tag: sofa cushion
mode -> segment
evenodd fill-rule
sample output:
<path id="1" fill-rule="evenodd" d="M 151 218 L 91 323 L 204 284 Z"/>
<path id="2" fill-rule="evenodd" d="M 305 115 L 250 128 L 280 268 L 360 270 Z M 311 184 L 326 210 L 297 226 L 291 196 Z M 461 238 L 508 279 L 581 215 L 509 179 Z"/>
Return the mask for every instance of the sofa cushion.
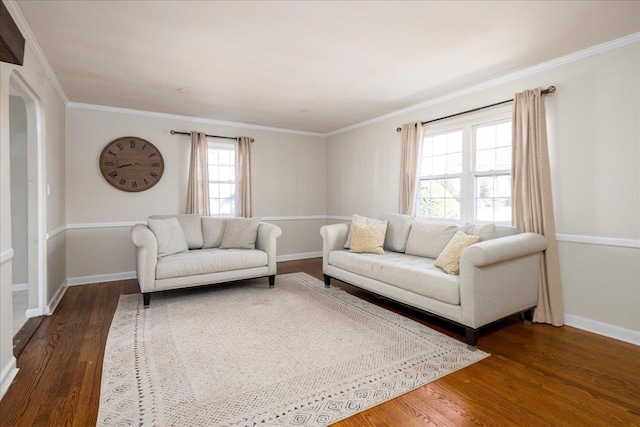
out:
<path id="1" fill-rule="evenodd" d="M 210 249 L 190 250 L 190 251 L 167 256 L 159 259 L 156 268 L 156 279 L 164 279 L 238 270 L 267 266 L 268 262 L 267 253 L 261 250 L 233 249 L 223 249 Z"/>
<path id="2" fill-rule="evenodd" d="M 376 224 L 380 225 L 388 223 L 385 221 L 373 219 L 359 215 L 353 213 L 352 219 L 352 223 L 357 222 L 363 224 Z M 351 228 L 350 226 L 346 242 L 344 246 L 345 249 L 350 249 L 351 241 Z"/>
<path id="3" fill-rule="evenodd" d="M 468 235 L 479 236 L 481 241 L 490 240 L 496 238 L 496 223 L 480 224 L 473 224 L 467 223 L 459 229 Z"/>
<path id="4" fill-rule="evenodd" d="M 383 255 L 363 254 L 358 254 L 343 250 L 336 250 L 329 253 L 329 264 L 347 271 L 392 285 L 405 290 L 450 304 L 460 305 L 459 276 L 449 275 L 435 266 L 435 260 L 427 258 L 402 254 L 394 252 L 387 252 Z"/>
<path id="5" fill-rule="evenodd" d="M 176 218 L 158 219 L 149 218 L 147 221 L 148 226 L 155 236 L 157 241 L 159 258 L 183 252 L 188 250 L 188 246 L 184 234 L 183 230 Z"/>
<path id="6" fill-rule="evenodd" d="M 496 238 L 499 238 L 517 234 L 521 233 L 520 232 L 517 228 L 510 226 L 499 225 L 497 226 L 496 227 Z"/>
<path id="7" fill-rule="evenodd" d="M 481 236 L 469 235 L 460 230 L 461 231 L 456 232 L 451 240 L 440 254 L 436 260 L 435 266 L 442 268 L 446 273 L 450 274 L 459 275 L 459 270 L 460 258 L 463 251 L 467 247 L 479 242 L 481 240 Z"/>
<path id="8" fill-rule="evenodd" d="M 225 227 L 220 247 L 222 249 L 228 249 L 232 248 L 241 249 L 255 249 L 255 245 L 260 219 L 258 218 L 227 218 Z"/>
<path id="9" fill-rule="evenodd" d="M 385 236 L 387 228 L 387 224 L 363 224 L 355 222 L 351 225 L 352 236 L 350 252 L 363 253 L 384 254 L 383 246 L 385 241 Z"/>
<path id="10" fill-rule="evenodd" d="M 388 221 L 387 231 L 385 238 L 384 249 L 385 249 L 397 252 L 405 252 L 407 240 L 411 229 L 411 227 L 415 220 L 412 216 L 401 214 L 386 214 L 380 216 L 379 220 Z"/>
<path id="11" fill-rule="evenodd" d="M 411 255 L 419 256 L 436 259 L 452 238 L 458 229 L 456 225 L 433 223 L 426 223 L 416 221 L 411 228 L 407 242 L 405 253 Z"/>
<path id="12" fill-rule="evenodd" d="M 161 219 L 176 218 L 178 221 L 183 231 L 189 249 L 197 249 L 203 247 L 203 235 L 201 223 L 201 216 L 196 214 L 181 214 L 179 215 L 155 215 L 148 217 L 152 219 Z"/>
<path id="13" fill-rule="evenodd" d="M 212 217 L 202 217 L 202 222 L 203 244 L 202 248 L 216 248 L 220 247 L 225 229 L 226 223 L 226 218 Z"/>

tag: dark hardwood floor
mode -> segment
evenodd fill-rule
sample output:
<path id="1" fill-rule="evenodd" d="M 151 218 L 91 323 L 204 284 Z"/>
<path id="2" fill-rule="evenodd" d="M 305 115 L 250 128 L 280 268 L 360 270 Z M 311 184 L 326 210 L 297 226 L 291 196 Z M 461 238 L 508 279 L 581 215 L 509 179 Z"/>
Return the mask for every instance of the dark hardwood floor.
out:
<path id="1" fill-rule="evenodd" d="M 537 324 L 528 327 L 514 317 L 482 330 L 478 347 L 492 354 L 488 358 L 381 405 L 375 407 L 336 424 L 341 427 L 386 426 L 640 426 L 640 347 L 568 327 L 559 328 Z M 46 425 L 51 426 L 94 426 L 97 418 L 102 362 L 107 334 L 120 295 L 139 292 L 136 280 L 123 281 L 70 287 L 53 315 L 44 318 L 18 358 L 19 372 L 0 404 L 0 426 Z M 333 285 L 425 324 L 463 342 L 463 330 L 333 280 Z M 322 279 L 321 258 L 278 263 L 278 274 L 302 271 Z"/>

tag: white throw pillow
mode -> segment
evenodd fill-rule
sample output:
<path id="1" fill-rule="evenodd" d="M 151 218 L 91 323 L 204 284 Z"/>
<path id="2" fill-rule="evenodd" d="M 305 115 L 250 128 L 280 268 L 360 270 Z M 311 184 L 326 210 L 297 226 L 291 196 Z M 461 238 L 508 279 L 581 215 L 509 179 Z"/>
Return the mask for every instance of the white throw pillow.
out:
<path id="1" fill-rule="evenodd" d="M 155 235 L 158 245 L 158 257 L 160 258 L 166 256 L 188 251 L 188 246 L 181 226 L 176 218 L 160 219 L 156 219 L 148 218 L 147 223 L 149 228 Z"/>
<path id="2" fill-rule="evenodd" d="M 369 224 L 386 225 L 387 221 L 373 219 L 359 215 L 353 213 L 352 222 L 355 222 L 363 224 Z M 351 241 L 351 227 L 350 227 L 345 245 L 344 246 L 345 249 L 350 249 Z"/>
<path id="3" fill-rule="evenodd" d="M 255 246 L 260 219 L 258 218 L 227 218 L 220 248 L 223 249 L 229 249 L 233 248 L 242 249 L 255 249 Z"/>
<path id="4" fill-rule="evenodd" d="M 202 248 L 219 248 L 222 242 L 227 220 L 226 218 L 210 217 L 202 217 L 202 229 L 204 242 Z"/>
<path id="5" fill-rule="evenodd" d="M 435 266 L 442 268 L 447 274 L 458 275 L 461 255 L 464 249 L 480 241 L 481 240 L 480 236 L 467 235 L 462 231 L 458 231 L 437 258 L 435 264 Z"/>
<path id="6" fill-rule="evenodd" d="M 197 214 L 181 214 L 179 215 L 153 215 L 148 218 L 153 219 L 163 219 L 176 218 L 178 221 L 183 231 L 189 249 L 198 249 L 203 247 L 203 239 L 201 221 L 201 216 Z"/>
<path id="7" fill-rule="evenodd" d="M 482 224 L 473 224 L 467 223 L 459 229 L 468 235 L 478 236 L 480 237 L 480 241 L 484 241 L 494 239 L 496 236 L 496 223 Z"/>
<path id="8" fill-rule="evenodd" d="M 388 224 L 385 239 L 384 248 L 396 252 L 405 252 L 407 241 L 412 225 L 416 220 L 411 216 L 402 214 L 386 214 L 380 216 L 378 220 L 388 221 Z"/>
<path id="9" fill-rule="evenodd" d="M 351 224 L 352 236 L 350 252 L 358 253 L 371 253 L 380 255 L 384 254 L 383 245 L 384 245 L 387 228 L 387 224 L 363 224 L 356 222 Z"/>
<path id="10" fill-rule="evenodd" d="M 405 254 L 419 256 L 435 259 L 437 258 L 458 230 L 458 226 L 454 225 L 427 223 L 416 221 L 411 228 L 407 242 Z"/>

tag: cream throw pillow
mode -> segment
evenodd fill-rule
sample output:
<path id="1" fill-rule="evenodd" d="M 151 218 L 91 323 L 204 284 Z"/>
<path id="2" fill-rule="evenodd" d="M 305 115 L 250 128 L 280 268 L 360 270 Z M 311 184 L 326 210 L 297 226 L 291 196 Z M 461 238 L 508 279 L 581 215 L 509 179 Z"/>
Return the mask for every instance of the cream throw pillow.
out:
<path id="1" fill-rule="evenodd" d="M 357 222 L 363 224 L 379 224 L 377 225 L 387 224 L 387 221 L 382 220 L 378 220 L 362 216 L 361 215 L 353 214 L 352 219 L 352 224 Z M 347 238 L 347 240 L 344 246 L 345 249 L 350 249 L 351 242 L 352 236 L 352 231 L 350 226 Z"/>
<path id="2" fill-rule="evenodd" d="M 387 228 L 387 224 L 364 224 L 356 222 L 353 222 L 351 226 L 351 243 L 350 252 L 363 253 L 384 254 L 383 246 L 385 241 L 385 237 Z"/>
<path id="3" fill-rule="evenodd" d="M 480 236 L 474 236 L 465 234 L 463 231 L 457 231 L 453 237 L 444 249 L 436 259 L 435 266 L 442 268 L 447 274 L 459 275 L 459 270 L 460 258 L 462 253 L 465 248 L 480 241 Z"/>
<path id="4" fill-rule="evenodd" d="M 149 218 L 147 221 L 148 226 L 155 236 L 157 241 L 159 258 L 166 256 L 188 251 L 188 245 L 182 228 L 178 220 L 175 218 L 161 219 L 157 219 Z"/>

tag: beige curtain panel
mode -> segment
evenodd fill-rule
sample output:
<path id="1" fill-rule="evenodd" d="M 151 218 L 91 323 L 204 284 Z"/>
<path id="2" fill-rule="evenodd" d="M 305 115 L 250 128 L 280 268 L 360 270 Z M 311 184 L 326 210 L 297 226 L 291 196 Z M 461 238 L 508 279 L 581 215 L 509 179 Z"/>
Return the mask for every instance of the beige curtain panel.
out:
<path id="1" fill-rule="evenodd" d="M 236 215 L 242 217 L 250 218 L 252 214 L 251 174 L 251 137 L 238 137 L 236 144 L 236 191 L 235 195 L 236 203 Z"/>
<path id="2" fill-rule="evenodd" d="M 548 247 L 542 257 L 538 303 L 533 320 L 540 323 L 549 323 L 555 326 L 560 326 L 564 323 L 562 294 L 553 207 L 550 168 L 547 142 L 545 108 L 542 90 L 540 88 L 515 94 L 513 114 L 512 191 L 512 213 L 514 226 L 524 232 L 534 232 L 544 235 L 548 241 Z"/>
<path id="3" fill-rule="evenodd" d="M 402 141 L 401 152 L 400 180 L 399 197 L 399 213 L 409 215 L 413 215 L 416 196 L 417 179 L 420 145 L 423 139 L 424 129 L 421 122 L 416 122 L 401 125 L 401 137 Z"/>
<path id="4" fill-rule="evenodd" d="M 197 132 L 193 131 L 191 134 L 191 146 L 190 167 L 188 185 L 186 214 L 197 214 L 205 216 L 210 216 L 210 210 L 209 188 L 208 169 L 208 144 L 206 134 L 202 132 Z"/>

